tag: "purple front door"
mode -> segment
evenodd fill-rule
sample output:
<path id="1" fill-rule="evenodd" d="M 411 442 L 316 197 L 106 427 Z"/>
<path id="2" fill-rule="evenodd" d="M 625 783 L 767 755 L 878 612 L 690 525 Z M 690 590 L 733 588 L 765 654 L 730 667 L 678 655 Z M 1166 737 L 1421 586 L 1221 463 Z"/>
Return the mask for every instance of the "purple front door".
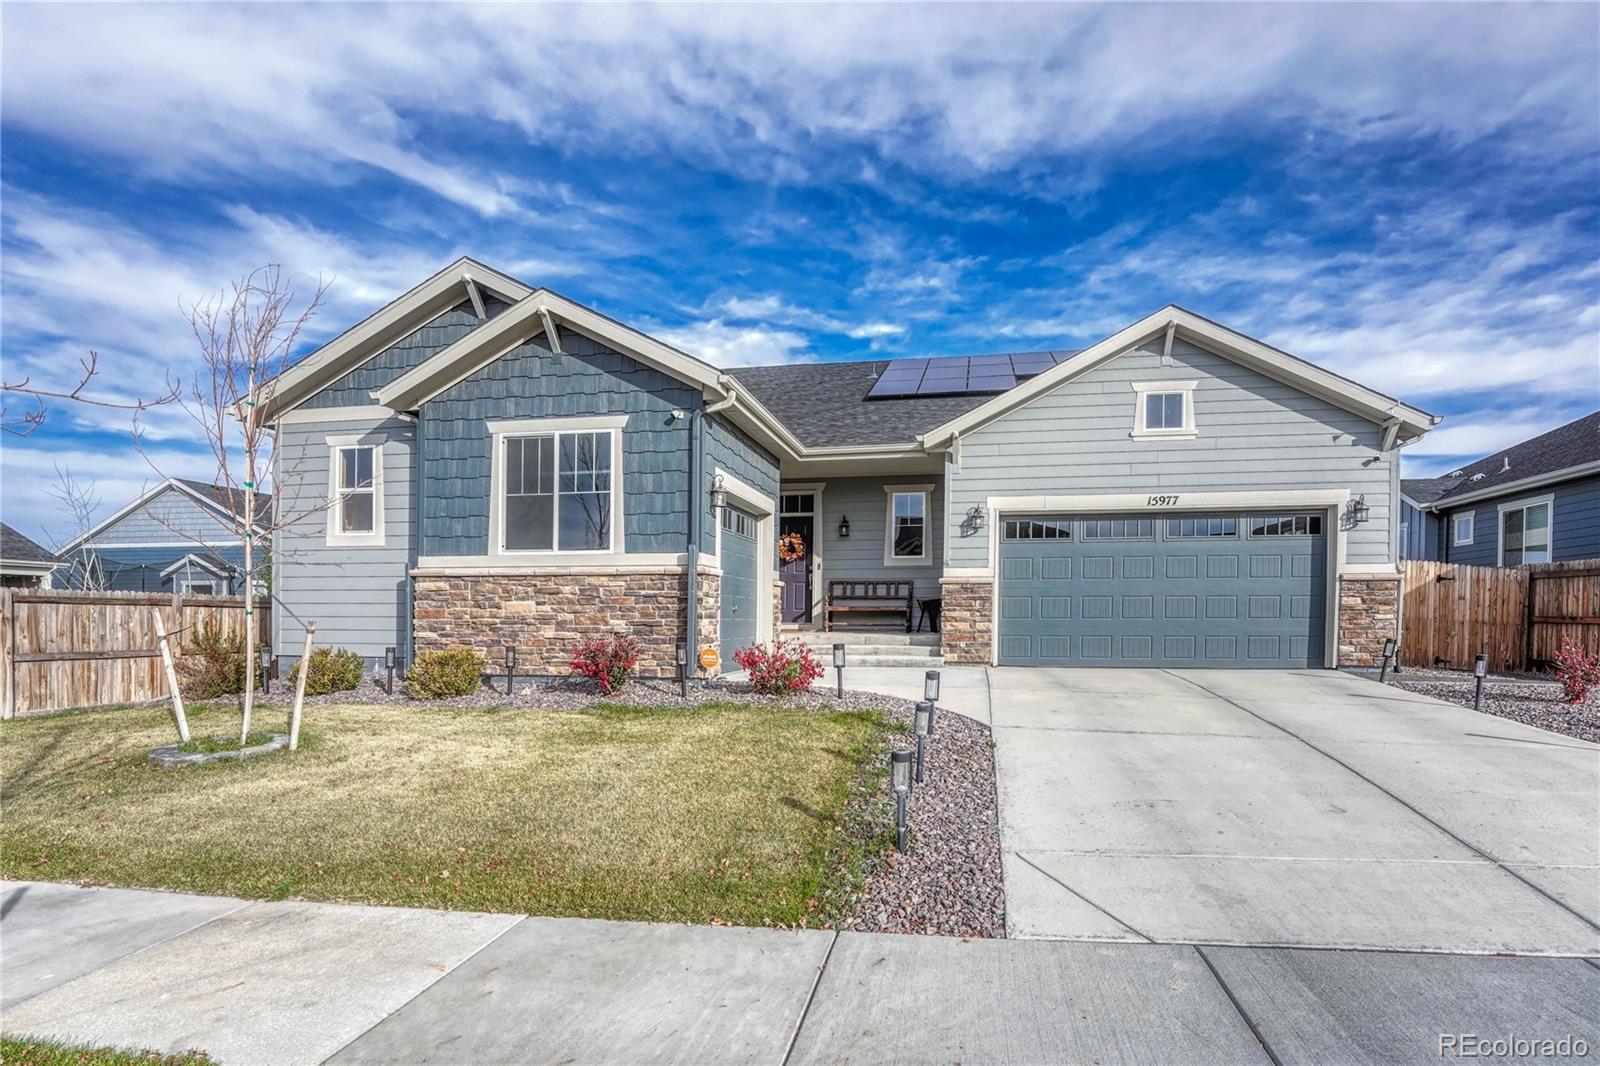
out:
<path id="1" fill-rule="evenodd" d="M 781 536 L 798 532 L 805 547 L 803 557 L 790 561 L 780 561 L 779 569 L 782 586 L 782 621 L 791 623 L 812 621 L 812 580 L 813 564 L 812 553 L 814 517 L 809 515 L 793 515 L 780 517 L 779 532 Z"/>

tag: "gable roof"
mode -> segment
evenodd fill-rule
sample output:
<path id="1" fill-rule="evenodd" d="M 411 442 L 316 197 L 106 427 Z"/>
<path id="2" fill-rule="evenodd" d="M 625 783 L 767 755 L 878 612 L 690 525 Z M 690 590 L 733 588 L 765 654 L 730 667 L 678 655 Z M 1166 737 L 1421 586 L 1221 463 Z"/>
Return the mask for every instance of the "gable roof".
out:
<path id="1" fill-rule="evenodd" d="M 293 364 L 276 378 L 257 387 L 261 413 L 270 421 L 309 398 L 329 384 L 445 312 L 470 299 L 477 306 L 481 305 L 480 285 L 508 303 L 520 301 L 533 291 L 530 287 L 465 255 Z"/>
<path id="2" fill-rule="evenodd" d="M 169 489 L 177 491 L 226 519 L 242 518 L 244 506 L 244 491 L 187 479 L 167 478 L 63 546 L 60 553 L 64 555 L 98 535 Z M 255 493 L 258 522 L 256 528 L 259 533 L 270 523 L 271 499 L 269 494 Z"/>
<path id="3" fill-rule="evenodd" d="M 1401 495 L 1415 505 L 1419 506 L 1434 502 L 1457 482 L 1456 477 L 1443 477 L 1412 479 L 1401 479 Z"/>
<path id="4" fill-rule="evenodd" d="M 0 562 L 28 564 L 29 569 L 46 569 L 59 565 L 60 561 L 56 555 L 7 524 L 0 523 Z"/>
<path id="5" fill-rule="evenodd" d="M 1446 483 L 1430 501 L 1415 500 L 1429 503 L 1429 509 L 1437 509 L 1511 492 L 1521 491 L 1592 472 L 1600 473 L 1600 411 L 1596 411 L 1545 433 L 1508 447 L 1452 472 L 1446 477 L 1432 480 Z"/>

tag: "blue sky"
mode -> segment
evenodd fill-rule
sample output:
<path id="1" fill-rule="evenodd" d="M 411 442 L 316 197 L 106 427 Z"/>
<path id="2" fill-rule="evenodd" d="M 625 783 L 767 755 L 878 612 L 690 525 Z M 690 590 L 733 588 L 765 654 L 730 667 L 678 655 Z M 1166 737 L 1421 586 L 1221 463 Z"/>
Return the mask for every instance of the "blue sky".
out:
<path id="1" fill-rule="evenodd" d="M 187 379 L 197 360 L 180 307 L 267 261 L 306 285 L 332 281 L 312 339 L 336 333 L 462 253 L 554 288 L 719 364 L 1080 347 L 1171 301 L 1448 417 L 1406 457 L 1408 474 L 1436 473 L 1600 407 L 1600 8 L 1594 5 L 941 7 L 82 7 L 9 4 L 0 9 L 0 352 L 6 380 L 69 381 L 84 351 L 100 352 L 103 392 L 153 392 L 167 369 Z M 0 439 L 0 510 L 24 532 L 58 534 L 65 526 L 46 493 L 58 462 L 93 478 L 112 509 L 156 476 L 130 443 L 126 415 L 60 406 L 33 437 Z M 209 479 L 213 464 L 179 411 L 149 418 L 150 450 L 163 472 Z"/>

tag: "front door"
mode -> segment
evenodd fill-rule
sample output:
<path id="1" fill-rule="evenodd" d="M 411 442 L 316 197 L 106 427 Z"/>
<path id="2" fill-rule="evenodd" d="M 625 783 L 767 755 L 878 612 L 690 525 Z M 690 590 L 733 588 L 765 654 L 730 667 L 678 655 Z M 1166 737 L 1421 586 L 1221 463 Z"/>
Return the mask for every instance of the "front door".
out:
<path id="1" fill-rule="evenodd" d="M 784 560 L 780 557 L 780 577 L 782 584 L 782 620 L 787 623 L 811 622 L 812 618 L 812 581 L 813 565 L 812 550 L 815 519 L 813 515 L 785 515 L 780 518 L 780 537 L 798 533 L 803 548 L 799 558 Z"/>

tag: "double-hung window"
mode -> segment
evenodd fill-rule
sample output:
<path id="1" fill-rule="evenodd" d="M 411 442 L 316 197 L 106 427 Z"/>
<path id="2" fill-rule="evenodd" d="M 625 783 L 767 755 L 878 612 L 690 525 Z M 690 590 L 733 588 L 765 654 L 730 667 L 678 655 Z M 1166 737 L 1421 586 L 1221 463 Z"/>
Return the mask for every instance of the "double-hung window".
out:
<path id="1" fill-rule="evenodd" d="M 375 443 L 365 443 L 358 437 L 330 437 L 330 497 L 328 509 L 327 538 L 329 544 L 354 545 L 383 545 L 383 506 L 382 445 Z"/>
<path id="2" fill-rule="evenodd" d="M 1551 516 L 1553 500 L 1550 496 L 1535 500 L 1521 501 L 1501 506 L 1499 513 L 1500 527 L 1500 565 L 1509 567 L 1551 561 Z"/>
<path id="3" fill-rule="evenodd" d="M 500 434 L 500 474 L 498 481 L 501 551 L 508 553 L 545 552 L 606 552 L 614 550 L 618 523 L 616 451 L 621 429 L 561 429 L 548 432 L 509 432 Z"/>
<path id="4" fill-rule="evenodd" d="M 885 486 L 888 497 L 886 507 L 885 563 L 889 565 L 902 565 L 927 562 L 929 555 L 929 503 L 932 486 Z"/>

